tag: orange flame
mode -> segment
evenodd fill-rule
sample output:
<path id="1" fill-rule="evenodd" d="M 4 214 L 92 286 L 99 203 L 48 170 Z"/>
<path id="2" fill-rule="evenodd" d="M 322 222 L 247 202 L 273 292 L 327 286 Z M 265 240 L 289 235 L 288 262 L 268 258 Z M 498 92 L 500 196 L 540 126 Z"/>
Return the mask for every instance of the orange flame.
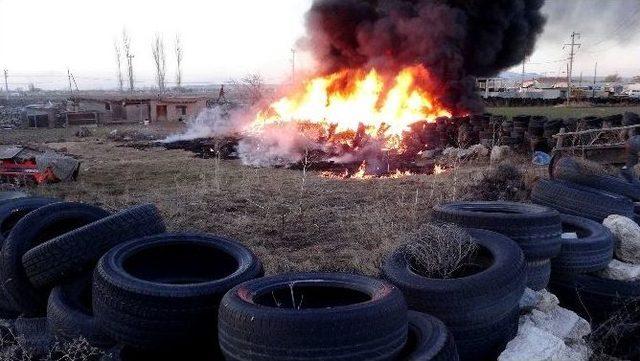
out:
<path id="1" fill-rule="evenodd" d="M 354 138 L 361 124 L 365 127 L 366 134 L 376 139 L 384 140 L 388 149 L 399 149 L 401 145 L 402 133 L 408 129 L 410 125 L 419 121 L 434 122 L 437 117 L 451 117 L 451 113 L 439 104 L 432 93 L 424 89 L 423 84 L 430 84 L 430 74 L 421 64 L 403 69 L 395 76 L 385 77 L 374 69 L 367 72 L 360 70 L 346 70 L 324 77 L 314 78 L 305 83 L 302 90 L 273 103 L 266 109 L 258 113 L 256 120 L 246 129 L 250 133 L 260 133 L 262 129 L 271 125 L 294 123 L 302 128 L 321 129 L 338 142 L 348 141 Z"/>

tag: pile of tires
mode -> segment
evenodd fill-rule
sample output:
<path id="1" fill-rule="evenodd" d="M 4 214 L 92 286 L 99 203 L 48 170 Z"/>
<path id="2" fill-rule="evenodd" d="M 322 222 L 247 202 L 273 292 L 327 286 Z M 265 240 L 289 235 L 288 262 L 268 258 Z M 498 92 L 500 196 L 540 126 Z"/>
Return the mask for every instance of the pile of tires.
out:
<path id="1" fill-rule="evenodd" d="M 640 186 L 636 183 L 632 183 L 623 178 L 606 175 L 593 174 L 581 168 L 574 158 L 565 157 L 553 161 L 550 167 L 550 173 L 551 179 L 541 179 L 532 187 L 531 198 L 534 203 L 547 206 L 556 209 L 562 213 L 591 219 L 600 222 L 613 213 L 637 220 L 634 206 L 634 202 L 640 201 Z"/>
<path id="2" fill-rule="evenodd" d="M 167 234 L 163 220 L 155 206 L 148 204 L 136 206 L 112 214 L 96 206 L 56 199 L 25 196 L 0 202 L 0 228 L 2 232 L 0 258 L 0 318 L 10 320 L 15 333 L 25 339 L 34 356 L 45 356 L 55 342 L 63 343 L 82 337 L 92 346 L 105 350 L 117 345 L 140 355 L 150 352 L 160 352 L 166 355 L 189 355 L 217 359 L 219 352 L 217 345 L 217 317 L 220 300 L 228 290 L 245 281 L 262 276 L 262 265 L 253 253 L 237 242 L 214 236 L 194 234 Z"/>
<path id="3" fill-rule="evenodd" d="M 551 271 L 551 259 L 560 253 L 562 231 L 560 215 L 557 211 L 547 207 L 522 203 L 506 202 L 456 202 L 439 205 L 434 208 L 434 218 L 440 221 L 457 224 L 464 227 L 484 229 L 493 231 L 509 237 L 521 247 L 526 261 L 527 286 L 535 290 L 541 290 L 547 286 Z"/>
<path id="4" fill-rule="evenodd" d="M 519 313 L 519 301 L 524 293 L 526 278 L 524 256 L 517 244 L 507 237 L 490 231 L 475 229 L 468 229 L 469 233 L 480 248 L 479 259 L 483 259 L 483 266 L 468 274 L 445 279 L 437 279 L 424 276 L 412 265 L 405 248 L 396 249 L 383 263 L 382 270 L 384 277 L 401 290 L 405 297 L 410 309 L 432 315 L 443 321 L 450 330 L 461 360 L 495 360 L 505 346 L 517 333 Z"/>
<path id="5" fill-rule="evenodd" d="M 222 300 L 219 313 L 218 331 L 220 347 L 226 360 L 247 360 L 264 361 L 289 360 L 459 360 L 451 334 L 442 322 L 431 316 L 416 312 L 408 312 L 406 303 L 400 290 L 384 281 L 362 276 L 332 273 L 300 273 L 267 277 L 246 282 L 229 291 Z"/>
<path id="6" fill-rule="evenodd" d="M 0 227 L 3 231 L 0 270 L 0 319 L 10 319 L 11 332 L 22 338 L 32 357 L 50 357 L 53 344 L 61 345 L 82 338 L 105 353 L 105 360 L 318 360 L 322 359 L 404 361 L 432 360 L 455 361 L 459 359 L 452 333 L 442 321 L 424 312 L 409 311 L 401 291 L 385 281 L 357 275 L 316 273 L 288 274 L 264 278 L 262 263 L 251 251 L 237 241 L 213 235 L 186 233 L 166 233 L 164 222 L 155 206 L 149 204 L 132 207 L 112 214 L 96 206 L 47 198 L 25 197 L 15 199 L 8 194 L 0 204 Z"/>

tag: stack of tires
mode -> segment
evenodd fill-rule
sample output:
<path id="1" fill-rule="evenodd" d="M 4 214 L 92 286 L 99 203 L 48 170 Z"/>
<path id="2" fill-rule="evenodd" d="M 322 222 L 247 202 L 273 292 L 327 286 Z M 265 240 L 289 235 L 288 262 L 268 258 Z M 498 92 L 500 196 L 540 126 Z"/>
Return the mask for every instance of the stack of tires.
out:
<path id="1" fill-rule="evenodd" d="M 407 305 L 399 289 L 383 281 L 357 275 L 318 273 L 303 273 L 274 276 L 246 282 L 234 288 L 223 297 L 220 308 L 218 328 L 219 344 L 225 359 L 230 361 L 323 360 L 383 360 L 387 361 L 458 360 L 454 341 L 446 326 L 439 320 L 426 314 L 407 310 Z"/>
<path id="2" fill-rule="evenodd" d="M 554 160 L 550 166 L 550 180 L 544 179 L 537 182 L 532 189 L 531 198 L 533 202 L 556 209 L 562 213 L 586 218 L 601 222 L 611 214 L 616 214 L 637 220 L 634 208 L 634 202 L 640 201 L 640 187 L 636 184 L 619 177 L 595 174 L 591 171 L 586 172 L 574 158 L 567 157 Z"/>
<path id="3" fill-rule="evenodd" d="M 468 229 L 469 234 L 479 247 L 476 266 L 454 277 L 443 279 L 432 278 L 421 274 L 406 253 L 406 248 L 398 248 L 383 262 L 382 271 L 384 277 L 399 288 L 403 293 L 411 309 L 432 315 L 442 320 L 451 331 L 461 360 L 495 360 L 507 343 L 517 334 L 519 314 L 519 301 L 524 293 L 526 278 L 524 257 L 521 250 L 515 242 L 504 236 L 490 231 L 475 229 Z"/>
<path id="4" fill-rule="evenodd" d="M 112 214 L 96 206 L 37 197 L 24 197 L 0 202 L 0 228 L 2 232 L 2 249 L 0 253 L 0 317 L 6 319 L 16 319 L 13 326 L 18 334 L 26 339 L 35 356 L 47 354 L 53 342 L 65 342 L 82 337 L 95 347 L 106 349 L 118 344 L 133 349 L 137 355 L 160 351 L 166 355 L 201 355 L 206 354 L 215 358 L 218 353 L 216 327 L 219 301 L 228 290 L 240 283 L 262 275 L 262 265 L 252 253 L 237 242 L 214 236 L 190 234 L 166 234 L 164 223 L 156 207 L 150 204 L 137 206 Z"/>
<path id="5" fill-rule="evenodd" d="M 525 137 L 525 133 L 527 130 L 531 116 L 521 115 L 519 116 L 513 116 L 513 129 L 511 133 L 511 137 L 514 144 L 522 144 Z"/>
<path id="6" fill-rule="evenodd" d="M 509 119 L 505 119 L 501 124 L 499 142 L 500 145 L 505 145 L 510 146 L 515 144 L 512 138 L 511 137 L 511 132 L 513 131 L 513 127 L 514 125 L 513 120 Z"/>
<path id="7" fill-rule="evenodd" d="M 527 287 L 538 291 L 547 287 L 551 271 L 550 259 L 559 254 L 561 245 L 561 235 L 562 231 L 560 216 L 558 212 L 547 207 L 522 203 L 504 202 L 456 202 L 435 206 L 434 211 L 434 218 L 440 221 L 453 223 L 466 227 L 484 229 L 500 233 L 514 240 L 522 249 L 526 261 Z"/>
<path id="8" fill-rule="evenodd" d="M 550 168 L 551 180 L 540 180 L 533 188 L 531 197 L 534 202 L 555 208 L 562 213 L 563 231 L 574 235 L 564 239 L 561 253 L 552 263 L 552 275 L 549 289 L 558 296 L 563 306 L 572 310 L 593 323 L 595 329 L 607 329 L 613 324 L 623 325 L 617 332 L 615 344 L 610 352 L 628 356 L 630 352 L 636 352 L 632 359 L 640 357 L 640 348 L 635 347 L 640 341 L 640 301 L 640 282 L 609 279 L 600 275 L 598 271 L 605 269 L 613 257 L 615 240 L 612 234 L 600 223 L 611 214 L 624 216 L 637 221 L 635 202 L 640 201 L 640 186 L 623 178 L 598 173 L 593 169 L 587 169 L 573 158 L 562 158 L 554 161 Z"/>

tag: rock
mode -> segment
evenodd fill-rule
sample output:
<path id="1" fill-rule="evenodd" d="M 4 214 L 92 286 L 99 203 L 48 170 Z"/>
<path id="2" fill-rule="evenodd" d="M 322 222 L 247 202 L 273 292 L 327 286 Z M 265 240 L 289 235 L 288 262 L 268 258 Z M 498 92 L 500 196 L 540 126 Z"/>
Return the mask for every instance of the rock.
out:
<path id="1" fill-rule="evenodd" d="M 89 137 L 93 135 L 93 133 L 89 129 L 85 127 L 81 127 L 75 134 L 75 136 L 81 138 L 85 137 Z"/>
<path id="2" fill-rule="evenodd" d="M 508 146 L 494 146 L 491 151 L 490 158 L 490 163 L 493 164 L 497 164 L 507 159 L 508 158 L 513 154 L 513 150 Z"/>
<path id="3" fill-rule="evenodd" d="M 635 281 L 640 280 L 640 265 L 636 265 L 619 261 L 620 260 L 613 259 L 604 270 L 598 272 L 599 276 L 604 278 L 616 280 L 627 281 Z"/>
<path id="4" fill-rule="evenodd" d="M 615 254 L 618 259 L 634 264 L 640 264 L 640 226 L 632 220 L 626 217 L 618 215 L 611 215 L 603 221 L 603 225 L 609 229 L 614 235 L 618 241 L 616 245 Z"/>
<path id="5" fill-rule="evenodd" d="M 453 158 L 457 158 L 459 153 L 461 149 L 452 147 L 447 147 L 449 148 L 444 149 L 442 153 L 443 155 L 444 156 Z"/>
<path id="6" fill-rule="evenodd" d="M 544 312 L 536 309 L 532 310 L 531 314 L 522 317 L 526 320 L 530 320 L 537 327 L 550 333 L 564 341 L 580 341 L 592 331 L 589 323 L 580 317 L 574 312 L 556 305 L 553 309 L 548 312 Z"/>
<path id="7" fill-rule="evenodd" d="M 471 155 L 472 155 L 479 158 L 488 156 L 489 152 L 488 148 L 481 144 L 477 144 L 468 148 L 468 151 L 471 151 Z"/>
<path id="8" fill-rule="evenodd" d="M 535 308 L 543 312 L 548 312 L 552 310 L 559 305 L 559 300 L 556 296 L 545 289 L 537 292 L 541 298 Z"/>
<path id="9" fill-rule="evenodd" d="M 498 358 L 498 361 L 562 361 L 577 360 L 573 357 L 574 351 L 566 345 L 564 341 L 550 333 L 537 327 L 533 322 L 526 320 L 520 324 L 517 336 L 507 344 L 506 348 Z"/>
<path id="10" fill-rule="evenodd" d="M 519 306 L 521 311 L 529 311 L 535 308 L 541 300 L 543 296 L 539 293 L 529 288 L 526 288 L 520 301 Z"/>

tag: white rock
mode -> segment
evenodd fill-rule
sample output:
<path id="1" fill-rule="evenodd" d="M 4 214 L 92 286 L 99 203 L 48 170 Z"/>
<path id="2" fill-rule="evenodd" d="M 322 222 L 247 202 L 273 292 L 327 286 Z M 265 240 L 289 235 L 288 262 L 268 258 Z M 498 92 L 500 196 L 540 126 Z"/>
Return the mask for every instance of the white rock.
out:
<path id="1" fill-rule="evenodd" d="M 476 157 L 480 158 L 481 157 L 485 157 L 489 155 L 489 149 L 483 145 L 481 144 L 477 144 L 472 146 L 467 150 L 471 151 L 471 154 Z"/>
<path id="2" fill-rule="evenodd" d="M 546 331 L 537 327 L 532 322 L 527 320 L 520 325 L 517 336 L 507 344 L 506 348 L 498 358 L 498 361 L 557 361 L 572 360 L 572 351 L 561 339 Z"/>
<path id="3" fill-rule="evenodd" d="M 591 359 L 593 352 L 591 348 L 587 345 L 586 341 L 582 340 L 575 343 L 569 343 L 567 344 L 572 351 L 576 361 L 587 361 Z"/>
<path id="4" fill-rule="evenodd" d="M 533 290 L 529 288 L 525 288 L 523 295 L 519 303 L 520 310 L 530 311 L 537 306 L 542 299 L 542 295 L 540 293 Z"/>
<path id="5" fill-rule="evenodd" d="M 513 150 L 508 146 L 494 146 L 491 151 L 490 158 L 490 163 L 493 164 L 497 164 L 503 161 L 509 157 L 513 154 Z"/>
<path id="6" fill-rule="evenodd" d="M 442 155 L 448 157 L 457 158 L 459 153 L 460 153 L 461 149 L 452 147 L 448 147 L 443 150 Z"/>
<path id="7" fill-rule="evenodd" d="M 548 312 L 544 312 L 536 309 L 532 310 L 531 314 L 522 317 L 527 318 L 538 327 L 550 333 L 564 341 L 579 341 L 591 332 L 590 324 L 585 320 L 580 317 L 574 312 L 559 306 L 557 306 Z"/>
<path id="8" fill-rule="evenodd" d="M 541 297 L 535 308 L 543 312 L 548 312 L 559 306 L 559 300 L 556 296 L 545 289 L 542 290 L 537 292 Z"/>
<path id="9" fill-rule="evenodd" d="M 609 229 L 614 235 L 618 241 L 616 246 L 615 253 L 618 259 L 635 264 L 640 264 L 640 226 L 632 220 L 626 217 L 618 215 L 611 215 L 603 221 L 603 225 Z"/>
<path id="10" fill-rule="evenodd" d="M 607 268 L 603 270 L 598 273 L 601 277 L 615 280 L 628 281 L 636 281 L 640 279 L 640 265 L 636 265 L 619 261 L 615 259 L 608 264 Z"/>

